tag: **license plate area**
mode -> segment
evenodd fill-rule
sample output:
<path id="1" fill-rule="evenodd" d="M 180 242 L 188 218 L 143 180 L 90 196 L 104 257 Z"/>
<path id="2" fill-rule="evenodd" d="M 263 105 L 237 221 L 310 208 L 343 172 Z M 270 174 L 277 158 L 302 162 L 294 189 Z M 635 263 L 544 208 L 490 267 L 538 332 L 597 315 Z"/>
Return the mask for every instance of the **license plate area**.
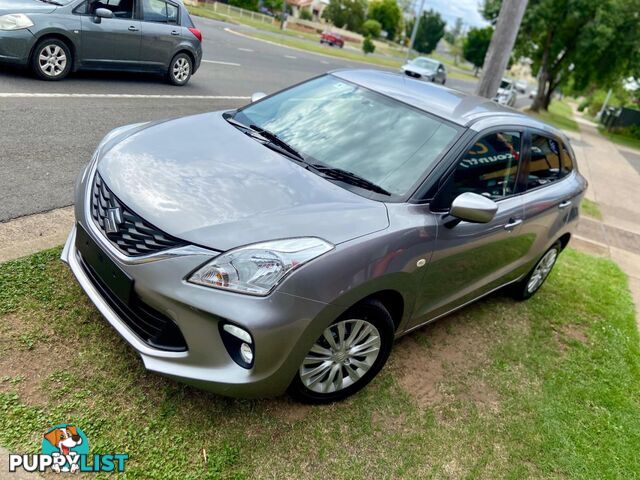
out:
<path id="1" fill-rule="evenodd" d="M 129 305 L 131 300 L 133 289 L 133 279 L 118 267 L 102 250 L 79 223 L 76 232 L 76 248 L 80 253 L 84 262 L 114 295 L 125 304 Z"/>

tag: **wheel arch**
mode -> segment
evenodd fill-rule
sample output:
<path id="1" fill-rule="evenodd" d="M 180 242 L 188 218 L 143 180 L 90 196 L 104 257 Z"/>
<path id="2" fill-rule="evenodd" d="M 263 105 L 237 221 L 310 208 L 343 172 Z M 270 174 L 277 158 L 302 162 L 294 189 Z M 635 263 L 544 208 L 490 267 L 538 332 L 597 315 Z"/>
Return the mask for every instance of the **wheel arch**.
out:
<path id="1" fill-rule="evenodd" d="M 45 31 L 39 34 L 29 54 L 29 63 L 33 62 L 33 56 L 38 46 L 43 40 L 52 39 L 56 39 L 65 43 L 71 52 L 72 58 L 72 71 L 77 70 L 78 60 L 78 47 L 70 36 L 57 30 L 50 31 Z"/>

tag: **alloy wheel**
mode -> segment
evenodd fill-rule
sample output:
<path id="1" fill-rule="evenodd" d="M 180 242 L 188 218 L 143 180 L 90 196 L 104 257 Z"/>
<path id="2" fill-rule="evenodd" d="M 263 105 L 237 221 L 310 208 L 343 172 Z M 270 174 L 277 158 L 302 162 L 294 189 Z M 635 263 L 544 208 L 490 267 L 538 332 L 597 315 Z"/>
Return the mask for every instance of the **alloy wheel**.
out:
<path id="1" fill-rule="evenodd" d="M 548 276 L 556 261 L 558 252 L 555 248 L 553 248 L 547 252 L 537 264 L 527 284 L 527 291 L 531 293 L 535 292 L 542 284 Z"/>
<path id="2" fill-rule="evenodd" d="M 179 57 L 176 61 L 173 66 L 173 75 L 176 80 L 181 83 L 186 81 L 188 79 L 190 72 L 190 65 L 188 60 L 183 57 Z"/>
<path id="3" fill-rule="evenodd" d="M 379 331 L 374 325 L 365 320 L 355 319 L 350 319 L 335 323 L 327 328 L 313 346 L 305 358 L 299 370 L 299 376 L 304 386 L 315 393 L 326 393 L 337 392 L 350 386 L 359 381 L 371 368 L 377 359 L 381 349 L 381 340 Z"/>
<path id="4" fill-rule="evenodd" d="M 67 57 L 64 50 L 58 45 L 50 44 L 41 49 L 38 58 L 38 63 L 41 70 L 47 76 L 54 78 L 59 76 L 64 72 L 67 65 Z"/>

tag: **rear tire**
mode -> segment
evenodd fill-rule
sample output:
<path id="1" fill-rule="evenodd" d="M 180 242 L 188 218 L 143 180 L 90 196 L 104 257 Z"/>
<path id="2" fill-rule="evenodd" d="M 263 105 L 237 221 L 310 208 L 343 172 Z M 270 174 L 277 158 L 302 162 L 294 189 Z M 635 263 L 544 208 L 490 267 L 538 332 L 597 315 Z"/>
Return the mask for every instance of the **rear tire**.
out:
<path id="1" fill-rule="evenodd" d="M 189 55 L 185 53 L 178 53 L 171 61 L 168 72 L 168 79 L 170 84 L 177 86 L 183 86 L 188 83 L 192 75 L 193 67 L 193 63 Z"/>
<path id="2" fill-rule="evenodd" d="M 73 62 L 71 51 L 67 44 L 61 40 L 53 38 L 41 40 L 34 49 L 31 60 L 31 66 L 34 73 L 39 79 L 47 81 L 58 81 L 63 79 L 68 75 L 72 68 Z"/>
<path id="3" fill-rule="evenodd" d="M 512 295 L 518 300 L 526 300 L 530 298 L 537 292 L 547 279 L 557 260 L 559 254 L 562 248 L 560 242 L 558 241 L 548 249 L 542 257 L 538 261 L 526 276 L 512 287 Z"/>
<path id="4" fill-rule="evenodd" d="M 297 400 L 306 403 L 324 404 L 339 401 L 352 395 L 367 385 L 383 367 L 390 354 L 394 338 L 395 327 L 391 316 L 383 304 L 375 300 L 367 300 L 351 308 L 326 329 L 316 341 L 300 367 L 289 389 L 290 395 Z"/>

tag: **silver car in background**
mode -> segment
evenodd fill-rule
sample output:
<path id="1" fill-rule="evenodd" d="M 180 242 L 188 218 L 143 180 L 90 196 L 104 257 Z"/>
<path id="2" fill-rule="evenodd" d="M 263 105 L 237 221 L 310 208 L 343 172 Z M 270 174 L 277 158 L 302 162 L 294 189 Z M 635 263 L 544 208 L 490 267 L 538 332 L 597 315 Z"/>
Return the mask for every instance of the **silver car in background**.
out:
<path id="1" fill-rule="evenodd" d="M 83 289 L 108 321 L 139 354 L 148 369 L 220 394 L 247 397 L 280 395 L 287 390 L 303 402 L 332 402 L 352 395 L 373 379 L 388 359 L 394 339 L 507 285 L 518 299 L 527 299 L 538 291 L 570 239 L 586 184 L 579 172 L 568 139 L 556 129 L 490 101 L 385 71 L 349 70 L 320 76 L 235 110 L 122 127 L 106 135 L 76 185 L 75 224 L 62 253 Z"/>
<path id="2" fill-rule="evenodd" d="M 498 104 L 511 107 L 515 106 L 517 99 L 517 91 L 516 86 L 513 80 L 505 78 L 503 78 L 500 84 L 494 99 Z"/>
<path id="3" fill-rule="evenodd" d="M 447 79 L 447 73 L 444 64 L 436 60 L 426 57 L 416 57 L 401 67 L 401 71 L 406 75 L 410 77 L 444 85 Z"/>

